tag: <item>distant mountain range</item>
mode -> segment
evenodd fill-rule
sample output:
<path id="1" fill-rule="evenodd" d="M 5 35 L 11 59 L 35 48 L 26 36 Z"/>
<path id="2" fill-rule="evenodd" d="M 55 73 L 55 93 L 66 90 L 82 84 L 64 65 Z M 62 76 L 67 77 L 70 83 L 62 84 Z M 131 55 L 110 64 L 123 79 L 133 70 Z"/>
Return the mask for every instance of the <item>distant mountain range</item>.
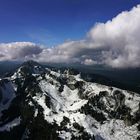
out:
<path id="1" fill-rule="evenodd" d="M 103 77 L 97 74 L 93 75 L 88 73 L 82 73 L 80 74 L 76 69 L 62 68 L 61 69 L 43 66 L 37 62 L 31 61 L 27 61 L 21 65 L 16 63 L 9 73 L 8 73 L 0 79 L 0 140 L 140 140 L 140 95 L 137 93 L 124 90 L 108 85 L 108 86 L 98 83 L 105 83 L 110 84 L 105 76 Z M 101 80 L 96 83 L 100 78 Z"/>

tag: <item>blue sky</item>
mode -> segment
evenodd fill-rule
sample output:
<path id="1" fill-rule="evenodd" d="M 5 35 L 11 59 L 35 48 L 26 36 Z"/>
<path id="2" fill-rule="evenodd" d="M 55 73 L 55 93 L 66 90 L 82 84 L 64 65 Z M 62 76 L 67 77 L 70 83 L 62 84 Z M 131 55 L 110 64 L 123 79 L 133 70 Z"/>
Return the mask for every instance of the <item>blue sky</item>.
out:
<path id="1" fill-rule="evenodd" d="M 137 0 L 0 0 L 0 42 L 3 43 L 19 41 L 28 41 L 46 45 L 47 46 L 54 46 L 62 43 L 67 40 L 78 40 L 84 38 L 86 34 L 96 22 L 104 22 L 111 19 L 122 11 L 129 10 L 140 2 Z"/>

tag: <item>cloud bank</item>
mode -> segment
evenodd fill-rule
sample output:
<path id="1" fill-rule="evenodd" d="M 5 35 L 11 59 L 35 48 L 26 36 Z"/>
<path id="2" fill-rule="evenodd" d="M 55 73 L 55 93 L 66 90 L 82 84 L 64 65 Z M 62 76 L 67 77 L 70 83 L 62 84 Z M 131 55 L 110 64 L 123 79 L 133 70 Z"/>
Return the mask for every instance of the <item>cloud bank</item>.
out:
<path id="1" fill-rule="evenodd" d="M 100 64 L 105 65 L 116 68 L 139 67 L 140 67 L 140 5 L 138 5 L 129 11 L 125 11 L 105 23 L 96 23 L 93 27 L 87 34 L 84 40 L 74 41 L 69 41 L 62 44 L 53 48 L 42 47 L 33 43 L 29 42 L 20 42 L 4 44 L 0 44 L 0 60 L 25 60 L 32 59 L 43 62 L 56 63 L 79 63 L 85 65 L 89 65 Z"/>
<path id="2" fill-rule="evenodd" d="M 0 45 L 0 59 L 1 61 L 6 60 L 24 60 L 30 58 L 36 57 L 36 55 L 37 55 L 42 52 L 42 51 L 41 47 L 40 47 L 33 43 L 29 42 L 15 42 L 13 43 L 6 43 L 8 44 L 2 43 Z"/>

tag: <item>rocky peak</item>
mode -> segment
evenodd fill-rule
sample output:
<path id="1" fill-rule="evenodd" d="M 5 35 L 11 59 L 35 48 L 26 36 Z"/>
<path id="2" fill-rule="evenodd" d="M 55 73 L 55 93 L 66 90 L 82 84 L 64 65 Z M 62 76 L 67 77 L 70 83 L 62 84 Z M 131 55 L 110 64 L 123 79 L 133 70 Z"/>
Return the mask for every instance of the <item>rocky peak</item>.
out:
<path id="1" fill-rule="evenodd" d="M 32 67 L 36 66 L 40 66 L 42 65 L 36 62 L 37 61 L 30 60 L 29 61 L 25 61 L 21 66 L 25 66 Z"/>
<path id="2" fill-rule="evenodd" d="M 34 61 L 30 60 L 31 61 L 24 62 L 17 70 L 13 75 L 13 77 L 12 75 L 13 79 L 23 77 L 24 78 L 32 75 L 36 75 L 45 73 L 47 70 L 40 64 Z"/>

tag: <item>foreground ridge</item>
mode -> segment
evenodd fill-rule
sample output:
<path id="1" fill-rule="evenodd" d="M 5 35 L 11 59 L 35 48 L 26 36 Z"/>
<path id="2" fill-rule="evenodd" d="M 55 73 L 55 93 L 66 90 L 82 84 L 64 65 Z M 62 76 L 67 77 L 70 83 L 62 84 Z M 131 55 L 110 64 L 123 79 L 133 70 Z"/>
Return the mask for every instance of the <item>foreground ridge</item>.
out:
<path id="1" fill-rule="evenodd" d="M 74 75 L 70 70 L 66 70 L 63 72 L 58 71 L 58 72 L 43 67 L 39 64 L 33 61 L 28 61 L 21 66 L 11 77 L 0 80 L 0 139 L 9 140 L 13 139 L 16 140 L 24 139 L 39 140 L 70 140 L 72 139 L 85 140 L 140 140 L 140 96 L 136 93 L 130 92 L 113 87 L 106 86 L 95 83 L 87 82 L 85 80 L 81 79 L 80 74 Z"/>

